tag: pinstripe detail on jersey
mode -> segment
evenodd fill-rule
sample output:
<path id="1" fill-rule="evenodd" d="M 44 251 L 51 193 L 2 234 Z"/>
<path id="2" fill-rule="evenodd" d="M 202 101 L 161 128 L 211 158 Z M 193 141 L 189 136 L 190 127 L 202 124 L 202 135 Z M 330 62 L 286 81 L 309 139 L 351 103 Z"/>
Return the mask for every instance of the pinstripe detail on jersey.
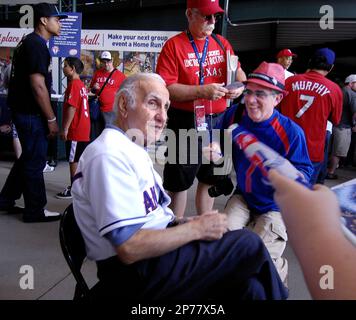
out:
<path id="1" fill-rule="evenodd" d="M 128 225 L 124 222 L 135 220 L 137 220 L 137 222 L 135 223 L 128 223 L 131 225 L 135 224 L 144 223 L 148 221 L 150 219 L 146 217 L 148 216 L 139 216 L 139 217 L 123 219 L 119 220 L 117 220 L 105 226 L 100 229 L 99 228 L 99 232 L 101 232 L 106 229 L 112 226 L 113 225 L 118 224 L 117 228 Z"/>
<path id="2" fill-rule="evenodd" d="M 79 173 L 76 173 L 72 179 L 72 183 L 78 179 L 83 177 L 83 176 L 82 172 L 77 172 Z"/>

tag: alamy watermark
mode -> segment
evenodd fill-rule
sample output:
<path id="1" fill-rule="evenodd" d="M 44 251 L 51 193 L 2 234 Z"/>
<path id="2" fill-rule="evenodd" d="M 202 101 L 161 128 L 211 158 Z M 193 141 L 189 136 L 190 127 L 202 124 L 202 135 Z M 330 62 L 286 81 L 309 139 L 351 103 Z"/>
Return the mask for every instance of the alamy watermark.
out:
<path id="1" fill-rule="evenodd" d="M 24 290 L 33 290 L 34 288 L 34 268 L 30 265 L 22 265 L 19 270 L 19 274 L 24 274 L 20 277 L 19 284 L 20 288 Z"/>
<path id="2" fill-rule="evenodd" d="M 33 9 L 31 5 L 23 5 L 22 7 L 21 5 L 19 12 L 23 14 L 24 14 L 20 19 L 19 24 L 20 28 L 33 28 L 34 26 L 34 16 Z"/>
<path id="3" fill-rule="evenodd" d="M 320 7 L 319 13 L 323 14 L 323 15 L 320 19 L 319 25 L 322 30 L 333 29 L 334 29 L 334 10 L 332 6 L 328 5 L 324 5 Z"/>
<path id="4" fill-rule="evenodd" d="M 234 144 L 231 137 L 231 130 L 227 129 L 223 130 L 217 129 L 202 131 L 198 132 L 195 128 L 189 129 L 181 129 L 174 131 L 168 128 L 163 130 L 162 134 L 160 138 L 161 143 L 153 150 L 150 153 L 151 158 L 154 163 L 161 165 L 168 163 L 185 165 L 190 164 L 211 164 L 213 159 L 215 164 L 214 171 L 214 175 L 225 175 L 231 173 L 232 165 L 231 157 Z M 152 131 L 153 126 L 149 122 L 145 132 L 138 129 L 130 129 L 126 131 L 126 135 L 135 143 L 143 147 L 150 143 L 146 137 L 156 137 L 155 132 Z M 217 150 L 211 150 L 211 144 L 217 145 Z"/>
<path id="5" fill-rule="evenodd" d="M 333 290 L 334 288 L 334 270 L 332 266 L 328 265 L 324 265 L 320 267 L 319 273 L 323 275 L 320 279 L 319 281 L 319 285 L 322 290 Z"/>

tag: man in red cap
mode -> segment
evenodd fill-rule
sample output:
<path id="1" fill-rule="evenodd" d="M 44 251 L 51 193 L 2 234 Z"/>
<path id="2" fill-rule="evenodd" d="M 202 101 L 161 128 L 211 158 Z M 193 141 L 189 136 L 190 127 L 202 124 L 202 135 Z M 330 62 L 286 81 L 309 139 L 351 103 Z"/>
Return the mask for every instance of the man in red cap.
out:
<path id="1" fill-rule="evenodd" d="M 233 89 L 225 88 L 227 76 L 227 66 L 226 51 L 234 52 L 230 43 L 221 36 L 212 34 L 218 15 L 224 12 L 217 0 L 187 0 L 186 16 L 188 20 L 188 26 L 187 30 L 168 40 L 165 44 L 160 54 L 157 66 L 157 71 L 165 81 L 170 94 L 171 106 L 168 112 L 168 123 L 167 127 L 176 133 L 177 141 L 176 149 L 177 159 L 176 163 L 166 163 L 164 170 L 164 188 L 169 191 L 172 200 L 171 207 L 177 216 L 183 216 L 185 211 L 187 198 L 187 191 L 193 184 L 195 177 L 199 180 L 196 197 L 196 205 L 197 213 L 201 214 L 212 209 L 214 198 L 209 197 L 208 190 L 211 185 L 215 184 L 217 176 L 213 176 L 213 164 L 201 164 L 201 159 L 195 162 L 188 160 L 189 163 L 181 163 L 178 158 L 187 151 L 186 159 L 190 159 L 190 150 L 179 149 L 179 130 L 200 129 L 200 125 L 204 123 L 203 130 L 207 130 L 208 125 L 212 128 L 226 109 L 226 99 L 235 99 L 243 92 L 243 86 Z M 246 77 L 239 64 L 236 71 L 238 81 L 244 81 Z M 198 148 L 191 150 L 201 156 L 201 143 L 198 143 Z M 203 111 L 198 117 L 198 110 Z M 186 136 L 183 141 L 186 145 Z"/>
<path id="2" fill-rule="evenodd" d="M 238 122 L 238 127 L 232 130 L 232 137 L 236 137 L 242 131 L 247 131 L 255 135 L 257 139 L 271 148 L 290 161 L 304 176 L 308 181 L 313 169 L 308 155 L 306 141 L 302 129 L 289 119 L 278 112 L 275 108 L 287 93 L 284 88 L 285 82 L 283 69 L 279 64 L 262 62 L 258 68 L 248 76 L 244 93 L 244 105 L 237 105 L 231 108 L 226 112 L 220 128 L 225 129 L 229 128 L 234 122 Z M 288 267 L 286 259 L 281 257 L 286 246 L 287 234 L 279 209 L 273 198 L 274 189 L 266 182 L 266 178 L 260 168 L 252 164 L 235 142 L 233 138 L 232 157 L 236 174 L 236 190 L 228 201 L 224 211 L 228 217 L 228 224 L 229 230 L 237 230 L 248 226 L 262 238 L 274 262 L 282 280 L 286 283 Z M 241 119 L 236 120 L 236 114 L 241 114 Z"/>
<path id="3" fill-rule="evenodd" d="M 279 51 L 276 57 L 277 61 L 278 64 L 282 65 L 282 66 L 285 70 L 285 79 L 294 75 L 293 73 L 288 71 L 288 70 L 291 65 L 293 61 L 293 58 L 297 57 L 297 55 L 293 53 L 290 49 L 284 49 L 280 51 Z"/>

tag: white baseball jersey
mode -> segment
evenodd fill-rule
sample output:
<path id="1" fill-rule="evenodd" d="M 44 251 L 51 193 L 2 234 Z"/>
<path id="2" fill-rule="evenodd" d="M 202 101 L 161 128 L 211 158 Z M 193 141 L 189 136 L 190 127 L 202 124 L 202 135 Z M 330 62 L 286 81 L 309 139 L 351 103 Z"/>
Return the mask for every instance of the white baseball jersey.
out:
<path id="1" fill-rule="evenodd" d="M 284 71 L 285 75 L 285 79 L 289 78 L 290 77 L 295 75 L 295 74 L 291 72 L 286 69 Z"/>
<path id="2" fill-rule="evenodd" d="M 75 216 L 84 238 L 88 257 L 94 260 L 101 260 L 117 255 L 114 247 L 104 235 L 114 230 L 119 232 L 123 229 L 122 236 L 125 242 L 132 234 L 127 236 L 123 227 L 134 226 L 144 229 L 164 229 L 174 218 L 174 214 L 168 207 L 170 199 L 163 189 L 162 180 L 158 173 L 154 170 L 152 161 L 144 148 L 135 144 L 120 129 L 107 128 L 97 139 L 86 148 L 79 161 L 76 178 L 71 189 Z"/>

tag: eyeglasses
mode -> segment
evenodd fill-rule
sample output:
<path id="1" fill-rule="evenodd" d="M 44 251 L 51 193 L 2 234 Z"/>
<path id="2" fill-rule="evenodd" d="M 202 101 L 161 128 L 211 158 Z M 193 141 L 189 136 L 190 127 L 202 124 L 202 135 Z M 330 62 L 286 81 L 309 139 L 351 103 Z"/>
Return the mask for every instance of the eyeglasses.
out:
<path id="1" fill-rule="evenodd" d="M 257 99 L 262 100 L 266 99 L 269 96 L 274 96 L 277 94 L 273 93 L 268 93 L 264 91 L 254 91 L 247 89 L 246 88 L 243 92 L 243 95 L 246 96 L 252 96 L 252 95 L 256 96 Z"/>

